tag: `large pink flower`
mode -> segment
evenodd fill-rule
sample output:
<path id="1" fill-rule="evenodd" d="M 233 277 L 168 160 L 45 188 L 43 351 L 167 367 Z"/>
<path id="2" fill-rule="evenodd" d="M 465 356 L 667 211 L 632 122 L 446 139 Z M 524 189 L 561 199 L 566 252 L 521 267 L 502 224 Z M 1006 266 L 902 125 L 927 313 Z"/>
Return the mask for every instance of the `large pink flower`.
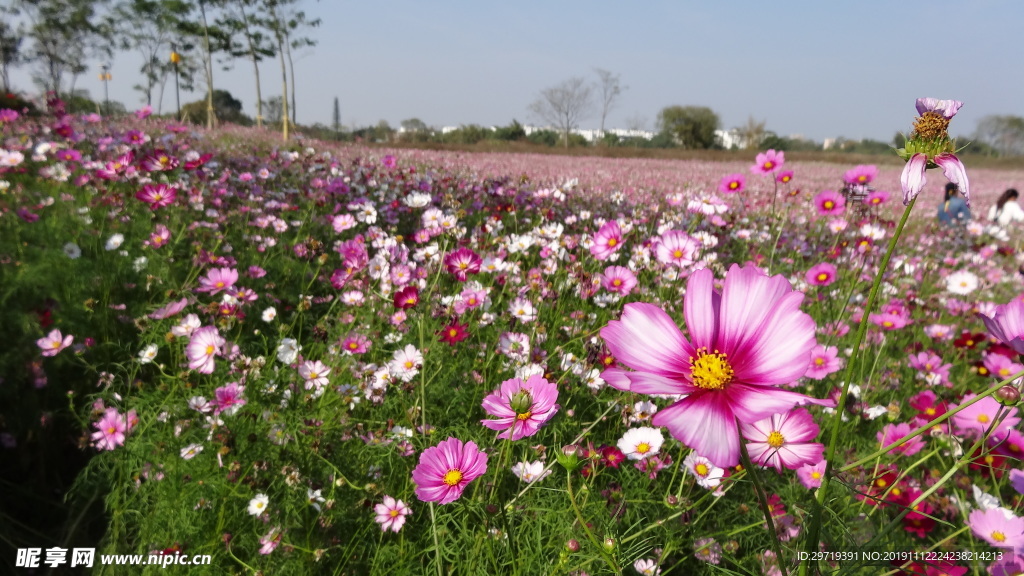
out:
<path id="1" fill-rule="evenodd" d="M 436 446 L 428 448 L 421 453 L 418 465 L 412 472 L 412 477 L 417 486 L 414 492 L 421 501 L 434 501 L 445 505 L 459 498 L 469 482 L 485 473 L 487 469 L 488 456 L 479 450 L 476 444 L 471 441 L 464 443 L 456 438 L 450 437 Z"/>
<path id="2" fill-rule="evenodd" d="M 611 386 L 644 394 L 687 394 L 686 398 L 658 412 L 652 420 L 655 426 L 666 426 L 673 436 L 722 468 L 738 464 L 740 449 L 737 422 L 752 423 L 786 411 L 799 404 L 814 403 L 828 406 L 832 402 L 777 388 L 801 378 L 809 368 L 811 350 L 815 347 L 815 325 L 810 316 L 798 309 L 804 294 L 795 291 L 783 276 L 767 277 L 754 266 L 731 266 L 720 295 L 714 288 L 714 274 L 706 269 L 695 271 L 689 278 L 684 304 L 684 313 L 691 340 L 686 338 L 664 310 L 647 303 L 626 304 L 620 320 L 611 322 L 600 331 L 614 357 L 633 372 L 617 368 L 607 369 L 601 376 Z"/>
<path id="3" fill-rule="evenodd" d="M 533 375 L 524 382 L 517 377 L 503 382 L 498 390 L 485 397 L 481 404 L 489 416 L 497 416 L 496 420 L 487 419 L 480 421 L 484 426 L 493 430 L 504 430 L 498 438 L 516 440 L 534 435 L 558 411 L 557 398 L 557 386 L 549 382 L 541 375 Z"/>

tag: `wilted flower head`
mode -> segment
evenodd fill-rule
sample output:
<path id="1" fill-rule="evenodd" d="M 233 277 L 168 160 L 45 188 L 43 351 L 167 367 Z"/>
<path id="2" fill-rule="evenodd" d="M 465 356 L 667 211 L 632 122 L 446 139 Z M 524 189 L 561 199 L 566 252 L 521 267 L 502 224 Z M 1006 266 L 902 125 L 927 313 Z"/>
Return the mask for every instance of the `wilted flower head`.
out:
<path id="1" fill-rule="evenodd" d="M 907 204 L 920 193 L 926 183 L 925 169 L 940 167 L 947 179 L 956 185 L 969 205 L 969 183 L 964 166 L 954 153 L 956 149 L 955 142 L 949 137 L 948 128 L 950 121 L 963 104 L 954 100 L 939 100 L 932 98 L 919 98 L 915 105 L 920 116 L 914 122 L 913 130 L 902 149 L 897 150 L 898 155 L 907 161 L 901 176 L 901 183 L 904 194 L 904 204 Z"/>

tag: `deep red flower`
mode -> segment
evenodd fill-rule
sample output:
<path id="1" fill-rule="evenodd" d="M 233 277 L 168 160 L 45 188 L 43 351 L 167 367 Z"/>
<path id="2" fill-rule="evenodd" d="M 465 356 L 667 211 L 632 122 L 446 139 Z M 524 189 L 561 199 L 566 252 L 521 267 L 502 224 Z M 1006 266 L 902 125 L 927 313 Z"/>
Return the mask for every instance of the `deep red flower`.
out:
<path id="1" fill-rule="evenodd" d="M 415 307 L 419 301 L 418 289 L 415 287 L 410 285 L 402 288 L 394 293 L 394 307 L 400 309 L 407 309 Z"/>
<path id="2" fill-rule="evenodd" d="M 954 346 L 958 348 L 974 349 L 978 344 L 987 340 L 986 334 L 978 333 L 973 334 L 965 330 L 958 338 L 954 340 Z"/>
<path id="3" fill-rule="evenodd" d="M 454 321 L 453 322 L 438 332 L 441 341 L 453 346 L 457 343 L 462 341 L 469 337 L 469 334 L 467 330 L 467 326 Z"/>

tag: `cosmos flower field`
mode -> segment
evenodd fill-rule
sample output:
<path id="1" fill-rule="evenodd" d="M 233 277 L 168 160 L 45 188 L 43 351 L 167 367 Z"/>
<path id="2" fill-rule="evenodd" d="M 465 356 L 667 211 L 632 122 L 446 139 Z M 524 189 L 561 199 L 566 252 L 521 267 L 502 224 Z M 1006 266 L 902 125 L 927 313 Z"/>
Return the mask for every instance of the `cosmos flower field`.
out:
<path id="1" fill-rule="evenodd" d="M 947 229 L 934 222 L 945 179 L 934 169 L 906 214 L 898 165 L 795 164 L 776 151 L 753 152 L 748 162 L 612 159 L 392 150 L 300 140 L 282 144 L 267 132 L 230 127 L 210 132 L 151 117 L 71 117 L 56 104 L 47 116 L 0 111 L 0 310 L 6 334 L 0 353 L 0 475 L 5 487 L 1 549 L 82 545 L 117 554 L 210 554 L 216 574 L 1019 574 L 1024 572 L 1024 511 L 1019 378 L 1024 370 L 1024 279 L 1017 236 L 978 220 Z M 1004 189 L 1024 184 L 1022 171 L 972 169 L 967 159 L 973 213 L 981 216 Z"/>

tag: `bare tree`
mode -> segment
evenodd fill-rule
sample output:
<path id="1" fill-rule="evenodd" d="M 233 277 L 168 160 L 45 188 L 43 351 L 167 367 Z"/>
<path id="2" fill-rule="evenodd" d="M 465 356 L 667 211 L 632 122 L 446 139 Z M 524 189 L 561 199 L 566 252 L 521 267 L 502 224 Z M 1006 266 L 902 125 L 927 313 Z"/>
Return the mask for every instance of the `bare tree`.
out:
<path id="1" fill-rule="evenodd" d="M 529 108 L 530 112 L 543 121 L 558 127 L 562 131 L 564 146 L 568 147 L 570 131 L 577 126 L 580 120 L 591 113 L 592 103 L 592 97 L 591 86 L 581 77 L 573 77 L 555 86 L 547 88 L 541 91 L 540 96 Z"/>
<path id="2" fill-rule="evenodd" d="M 751 116 L 749 116 L 746 124 L 736 129 L 737 134 L 739 135 L 740 144 L 745 150 L 758 149 L 766 137 L 767 133 L 765 127 L 767 121 L 757 121 Z"/>
<path id="3" fill-rule="evenodd" d="M 595 71 L 599 79 L 597 85 L 600 97 L 601 111 L 600 131 L 602 138 L 604 134 L 606 117 L 611 110 L 615 105 L 622 92 L 628 88 L 622 85 L 620 81 L 619 75 L 603 69 L 597 68 Z"/>

